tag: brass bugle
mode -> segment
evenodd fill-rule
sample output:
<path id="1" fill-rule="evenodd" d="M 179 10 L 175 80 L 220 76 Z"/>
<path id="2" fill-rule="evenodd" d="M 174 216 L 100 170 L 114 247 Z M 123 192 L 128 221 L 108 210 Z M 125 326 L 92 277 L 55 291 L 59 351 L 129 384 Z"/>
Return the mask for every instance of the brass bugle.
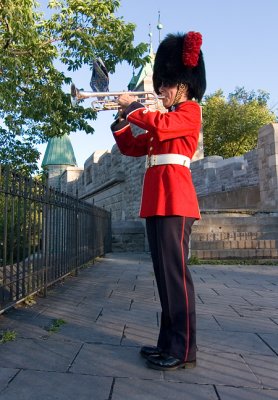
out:
<path id="1" fill-rule="evenodd" d="M 146 91 L 138 91 L 106 92 L 83 91 L 76 88 L 75 84 L 71 84 L 71 102 L 73 106 L 76 106 L 80 100 L 91 98 L 97 98 L 92 102 L 92 106 L 96 111 L 107 110 L 114 110 L 120 108 L 115 98 L 123 94 L 127 93 L 132 96 L 138 96 L 137 101 L 141 102 L 142 104 L 147 105 L 155 104 L 164 96 L 157 96 L 155 93 Z"/>

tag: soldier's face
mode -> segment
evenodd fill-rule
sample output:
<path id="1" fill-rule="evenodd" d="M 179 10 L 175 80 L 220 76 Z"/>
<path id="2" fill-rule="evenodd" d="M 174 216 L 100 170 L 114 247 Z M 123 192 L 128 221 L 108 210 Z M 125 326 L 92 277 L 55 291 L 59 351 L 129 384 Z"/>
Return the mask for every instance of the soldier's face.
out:
<path id="1" fill-rule="evenodd" d="M 163 98 L 162 100 L 164 108 L 169 108 L 173 105 L 176 98 L 177 93 L 178 89 L 178 85 L 173 86 L 169 87 L 170 86 L 164 86 L 163 83 L 159 89 L 160 94 L 164 97 Z M 178 102 L 184 101 L 186 100 L 185 97 L 182 97 Z"/>

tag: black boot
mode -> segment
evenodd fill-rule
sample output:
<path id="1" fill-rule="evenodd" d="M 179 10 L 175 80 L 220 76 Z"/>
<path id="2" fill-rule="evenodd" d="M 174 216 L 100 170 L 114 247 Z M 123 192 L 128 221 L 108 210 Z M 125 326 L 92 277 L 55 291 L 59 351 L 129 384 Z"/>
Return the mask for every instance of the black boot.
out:
<path id="1" fill-rule="evenodd" d="M 155 346 L 143 346 L 140 351 L 141 356 L 145 358 L 148 358 L 149 356 L 153 356 L 155 357 L 160 355 L 162 351 L 161 349 Z"/>
<path id="2" fill-rule="evenodd" d="M 190 361 L 185 362 L 174 357 L 168 355 L 162 354 L 164 355 L 149 356 L 147 359 L 147 364 L 150 368 L 158 370 L 167 371 L 176 370 L 181 368 L 186 369 L 188 369 L 196 367 L 196 360 Z"/>

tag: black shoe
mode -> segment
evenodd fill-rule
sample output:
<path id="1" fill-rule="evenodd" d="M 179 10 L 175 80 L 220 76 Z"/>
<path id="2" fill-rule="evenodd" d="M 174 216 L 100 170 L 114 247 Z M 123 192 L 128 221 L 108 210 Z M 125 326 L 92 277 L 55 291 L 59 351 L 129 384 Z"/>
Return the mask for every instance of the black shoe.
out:
<path id="1" fill-rule="evenodd" d="M 174 357 L 166 355 L 162 355 L 160 356 L 149 356 L 147 360 L 147 364 L 150 368 L 163 371 L 167 371 L 176 370 L 181 368 L 186 369 L 188 369 L 196 367 L 196 360 L 187 362 L 182 361 Z"/>
<path id="2" fill-rule="evenodd" d="M 154 356 L 155 357 L 161 355 L 161 349 L 155 346 L 144 346 L 140 349 L 140 353 L 142 357 L 147 358 L 150 356 Z"/>

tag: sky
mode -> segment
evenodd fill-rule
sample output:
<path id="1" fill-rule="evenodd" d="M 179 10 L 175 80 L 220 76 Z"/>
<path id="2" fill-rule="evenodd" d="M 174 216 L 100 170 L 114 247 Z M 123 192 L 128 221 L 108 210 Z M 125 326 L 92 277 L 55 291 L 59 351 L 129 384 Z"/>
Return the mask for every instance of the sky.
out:
<path id="1" fill-rule="evenodd" d="M 135 44 L 142 42 L 150 43 L 149 31 L 151 31 L 153 48 L 155 53 L 159 42 L 159 33 L 157 26 L 159 13 L 163 28 L 160 32 L 161 41 L 168 33 L 187 32 L 192 30 L 201 32 L 203 37 L 202 49 L 206 67 L 207 86 L 206 95 L 212 94 L 220 88 L 226 97 L 238 87 L 243 87 L 248 91 L 264 90 L 270 94 L 269 107 L 278 114 L 278 0 L 198 0 L 194 1 L 180 0 L 169 1 L 165 0 L 122 0 L 121 5 L 116 14 L 123 17 L 125 21 L 136 24 L 135 37 Z M 115 143 L 109 127 L 114 120 L 112 111 L 103 111 L 98 113 L 97 121 L 91 121 L 95 132 L 92 136 L 79 132 L 70 135 L 78 166 L 83 167 L 85 161 L 96 150 L 110 150 Z M 127 85 L 132 77 L 133 69 L 126 63 L 118 64 L 114 74 L 110 76 L 109 91 L 120 91 L 127 90 Z M 90 72 L 87 67 L 79 70 L 71 76 L 77 87 L 82 87 L 86 90 L 90 91 Z M 46 148 L 46 144 L 38 146 L 41 156 L 39 168 Z M 45 5 L 47 0 L 38 1 Z"/>

